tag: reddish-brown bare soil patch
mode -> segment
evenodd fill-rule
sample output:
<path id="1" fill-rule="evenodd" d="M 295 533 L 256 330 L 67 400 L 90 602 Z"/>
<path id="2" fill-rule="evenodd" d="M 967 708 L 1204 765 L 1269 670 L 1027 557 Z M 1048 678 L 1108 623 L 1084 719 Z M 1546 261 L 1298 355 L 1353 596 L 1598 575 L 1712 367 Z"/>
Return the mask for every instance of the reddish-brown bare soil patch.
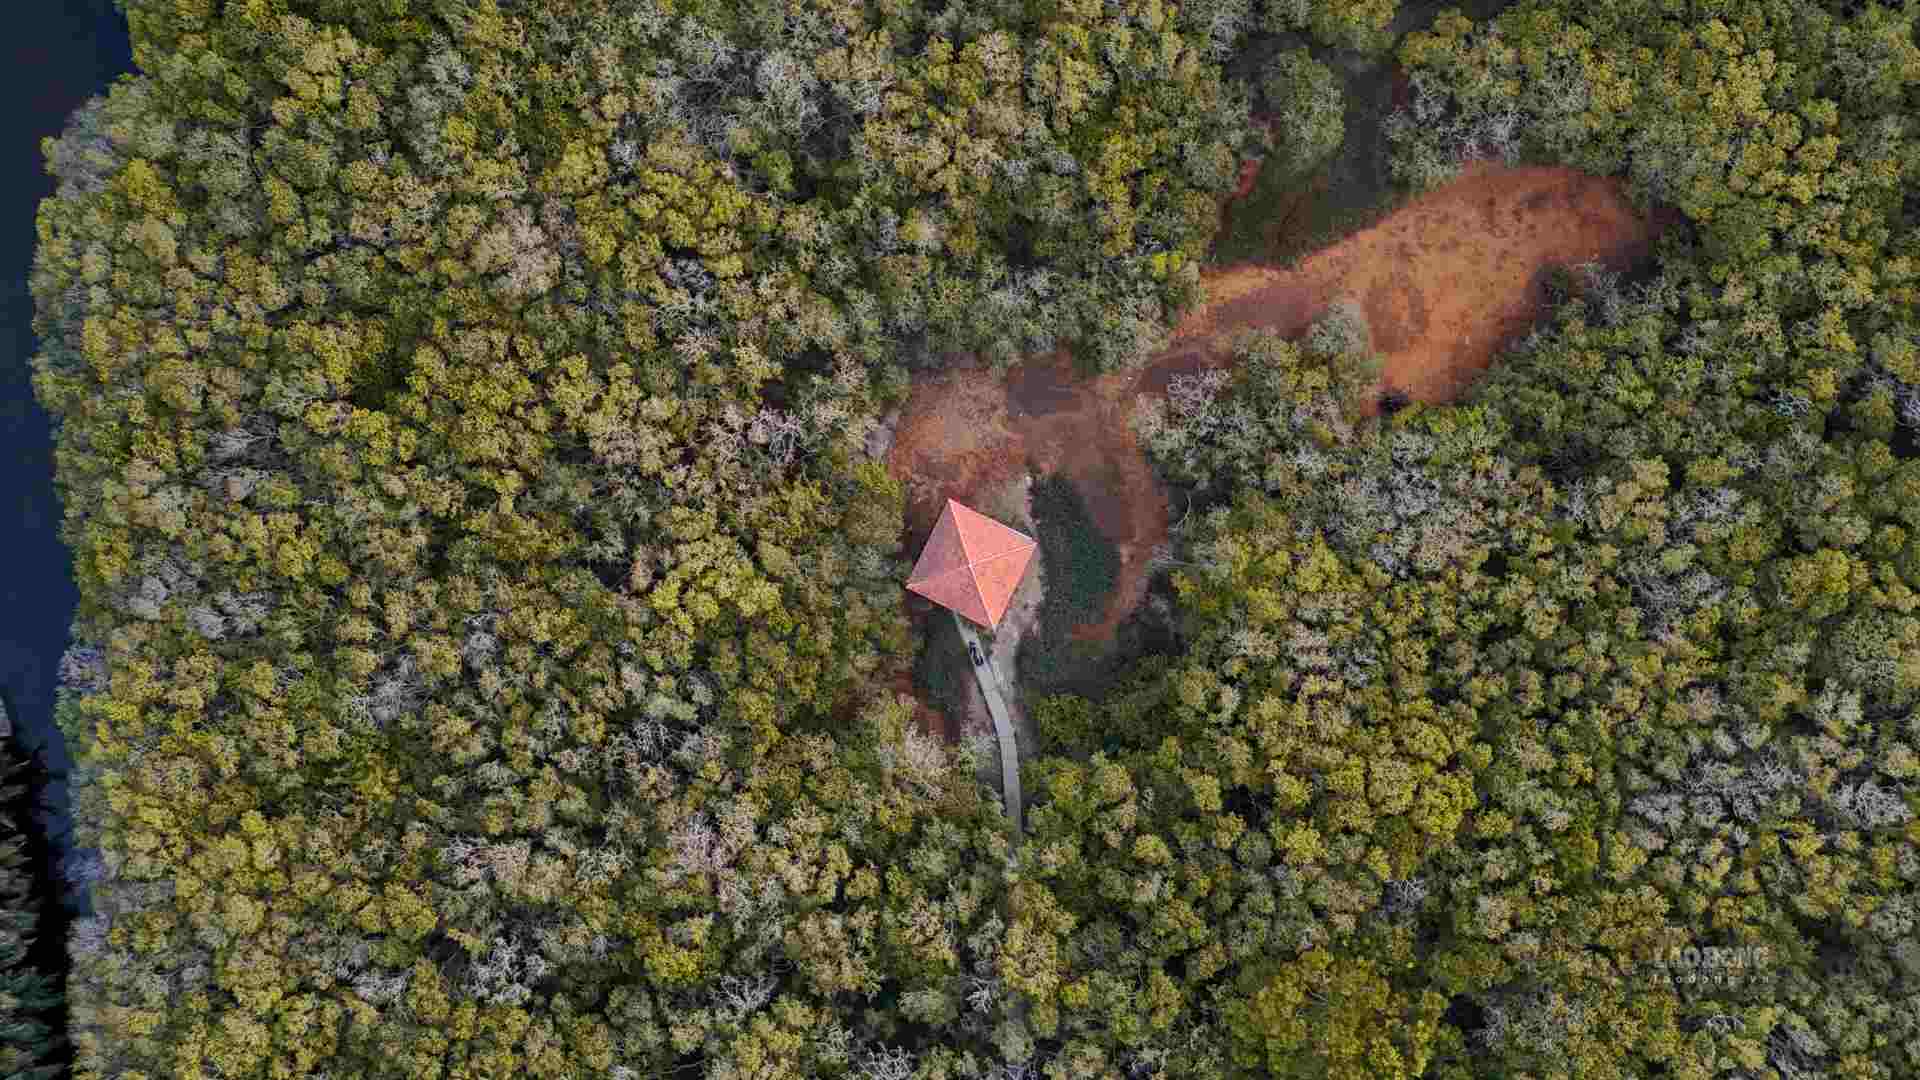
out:
<path id="1" fill-rule="evenodd" d="M 1593 260 L 1619 271 L 1647 253 L 1664 220 L 1644 217 L 1632 208 L 1618 182 L 1556 167 L 1508 168 L 1483 164 L 1470 167 L 1459 180 L 1416 199 L 1378 224 L 1303 259 L 1291 270 L 1250 264 L 1222 270 L 1205 279 L 1210 300 L 1178 325 L 1170 358 L 1202 353 L 1210 365 L 1226 362 L 1223 347 L 1232 331 L 1269 326 L 1290 337 L 1301 332 L 1332 302 L 1345 298 L 1361 304 L 1370 325 L 1375 348 L 1386 356 L 1382 383 L 1429 403 L 1452 400 L 1485 368 L 1500 348 L 1539 319 L 1545 303 L 1544 280 L 1548 268 Z M 1163 388 L 1150 373 L 1143 387 Z"/>
<path id="2" fill-rule="evenodd" d="M 1162 394 L 1173 377 L 1228 363 L 1227 345 L 1238 330 L 1269 326 L 1290 337 L 1299 334 L 1334 301 L 1350 297 L 1366 311 L 1376 349 L 1386 356 L 1381 384 L 1428 403 L 1452 400 L 1488 365 L 1500 347 L 1543 314 L 1545 273 L 1550 267 L 1593 260 L 1618 270 L 1648 252 L 1662 222 L 1635 213 L 1618 183 L 1560 168 L 1477 165 L 1453 183 L 1420 197 L 1379 223 L 1286 269 L 1253 264 L 1206 274 L 1207 302 L 1183 319 L 1168 350 L 1139 372 L 1077 380 L 1064 355 L 1032 359 L 1003 374 L 984 368 L 954 370 L 919 382 L 904 412 L 887 464 L 909 489 L 909 540 L 923 542 L 945 497 L 967 499 L 1026 470 L 1063 473 L 1081 488 L 1096 524 L 1121 552 L 1120 584 L 1104 621 L 1080 630 L 1089 638 L 1108 637 L 1146 593 L 1152 549 L 1167 539 L 1168 501 L 1141 452 L 1129 420 L 1142 393 Z"/>
<path id="3" fill-rule="evenodd" d="M 1247 159 L 1240 163 L 1235 189 L 1229 197 L 1229 202 L 1244 198 L 1253 190 L 1262 162 L 1257 159 Z"/>
<path id="4" fill-rule="evenodd" d="M 1395 65 L 1392 74 L 1392 93 L 1391 100 L 1393 108 L 1397 110 L 1408 107 L 1412 104 L 1413 96 L 1411 81 L 1405 70 Z"/>
<path id="5" fill-rule="evenodd" d="M 1078 380 L 1066 356 L 1059 355 L 1025 361 L 1003 374 L 984 368 L 951 371 L 918 384 L 905 409 L 887 464 L 907 486 L 909 539 L 923 542 L 947 497 L 973 502 L 986 490 L 1024 472 L 1065 475 L 1080 489 L 1096 527 L 1118 548 L 1122 566 L 1121 582 L 1104 621 L 1076 630 L 1076 637 L 1105 638 L 1144 595 L 1148 579 L 1144 569 L 1153 547 L 1166 539 L 1166 498 L 1137 443 L 1129 420 L 1134 396 L 1127 392 L 1130 376 Z"/>
<path id="6" fill-rule="evenodd" d="M 913 698 L 915 703 L 915 712 L 912 725 L 923 733 L 943 742 L 951 743 L 958 741 L 959 735 L 958 725 L 949 719 L 944 712 L 929 705 L 915 694 L 912 676 L 903 670 L 888 681 L 886 688 L 889 693 L 906 695 Z"/>

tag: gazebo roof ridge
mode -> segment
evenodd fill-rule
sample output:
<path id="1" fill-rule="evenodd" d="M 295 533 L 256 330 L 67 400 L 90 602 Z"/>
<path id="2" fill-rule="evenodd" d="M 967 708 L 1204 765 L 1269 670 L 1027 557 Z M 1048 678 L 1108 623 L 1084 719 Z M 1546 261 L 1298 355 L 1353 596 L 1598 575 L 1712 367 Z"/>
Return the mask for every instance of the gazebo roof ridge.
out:
<path id="1" fill-rule="evenodd" d="M 1037 541 L 949 497 L 906 586 L 910 589 L 990 629 L 998 624 L 1037 547 Z"/>

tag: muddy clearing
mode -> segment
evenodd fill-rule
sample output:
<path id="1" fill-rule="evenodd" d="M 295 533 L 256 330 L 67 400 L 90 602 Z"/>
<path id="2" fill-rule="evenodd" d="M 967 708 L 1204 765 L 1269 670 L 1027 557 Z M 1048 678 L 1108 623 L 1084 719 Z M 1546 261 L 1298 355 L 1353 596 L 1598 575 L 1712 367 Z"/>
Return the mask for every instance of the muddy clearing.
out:
<path id="1" fill-rule="evenodd" d="M 1064 474 L 1078 486 L 1097 527 L 1119 550 L 1123 575 L 1106 619 L 1098 625 L 1080 627 L 1075 636 L 1104 639 L 1144 594 L 1148 576 L 1128 569 L 1146 565 L 1153 546 L 1166 540 L 1166 498 L 1135 438 L 1130 421 L 1133 399 L 1122 379 L 1078 380 L 1064 355 L 1019 364 L 1003 375 L 986 368 L 952 370 L 920 382 L 908 404 L 889 454 L 889 468 L 907 486 L 909 540 L 923 543 L 947 497 L 978 504 L 984 492 L 1027 474 Z"/>
<path id="2" fill-rule="evenodd" d="M 1300 334 L 1330 303 L 1343 298 L 1358 302 L 1367 317 L 1375 349 L 1386 358 L 1382 384 L 1426 402 L 1450 401 L 1489 364 L 1502 346 L 1528 329 L 1544 313 L 1546 273 L 1552 268 L 1594 260 L 1618 272 L 1648 254 L 1666 216 L 1642 217 L 1628 202 L 1620 183 L 1561 168 L 1477 165 L 1453 183 L 1412 201 L 1377 225 L 1303 259 L 1290 270 L 1252 264 L 1224 269 L 1206 276 L 1208 302 L 1180 322 L 1169 354 L 1148 368 L 1141 388 L 1163 392 L 1169 372 L 1225 363 L 1225 338 L 1238 329 L 1272 326 L 1288 337 Z"/>
<path id="3" fill-rule="evenodd" d="M 1076 632 L 1088 639 L 1107 639 L 1147 593 L 1153 550 L 1168 540 L 1168 496 L 1148 465 L 1129 422 L 1142 393 L 1163 393 L 1173 376 L 1224 365 L 1232 335 L 1247 328 L 1272 327 L 1289 337 L 1302 333 L 1329 304 L 1347 297 L 1362 306 L 1385 365 L 1381 383 L 1420 401 L 1443 402 L 1455 398 L 1510 340 L 1526 331 L 1544 313 L 1546 274 L 1554 267 L 1593 261 L 1620 271 L 1647 254 L 1664 220 L 1644 218 L 1630 206 L 1620 183 L 1554 167 L 1508 168 L 1484 164 L 1469 168 L 1460 179 L 1412 201 L 1377 224 L 1283 269 L 1253 263 L 1207 273 L 1207 301 L 1178 324 L 1171 346 L 1140 372 L 1077 379 L 1065 354 L 1030 360 L 1002 373 L 983 367 L 951 369 L 918 382 L 902 417 L 887 463 L 907 487 L 909 540 L 917 551 L 947 496 L 967 501 L 1026 472 L 1064 474 L 1082 491 L 1097 526 L 1119 548 L 1120 579 L 1104 620 Z"/>

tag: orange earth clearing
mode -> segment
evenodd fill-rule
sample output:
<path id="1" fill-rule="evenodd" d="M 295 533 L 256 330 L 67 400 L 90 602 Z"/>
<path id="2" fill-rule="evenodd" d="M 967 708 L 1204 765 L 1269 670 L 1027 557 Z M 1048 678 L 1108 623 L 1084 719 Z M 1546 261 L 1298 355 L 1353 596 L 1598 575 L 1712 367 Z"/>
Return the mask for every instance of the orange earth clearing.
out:
<path id="1" fill-rule="evenodd" d="M 1290 337 L 1301 333 L 1332 302 L 1349 297 L 1364 309 L 1376 349 L 1386 358 L 1381 382 L 1426 403 L 1452 400 L 1488 365 L 1501 347 L 1543 315 L 1545 272 L 1554 267 L 1594 260 L 1619 271 L 1649 252 L 1665 216 L 1648 219 L 1629 206 L 1620 183 L 1557 167 L 1509 168 L 1485 164 L 1469 167 L 1458 180 L 1415 199 L 1377 224 L 1284 269 L 1253 263 L 1204 273 L 1206 301 L 1178 323 L 1170 347 L 1138 372 L 1076 380 L 1065 353 L 1027 361 L 1002 374 L 983 367 L 952 370 L 920 380 L 903 412 L 887 465 L 907 487 L 909 540 L 923 542 L 947 496 L 965 501 L 1026 471 L 1063 473 L 1082 491 L 1096 525 L 1119 548 L 1120 581 L 1104 621 L 1077 630 L 1081 638 L 1107 638 L 1146 594 L 1152 550 L 1168 538 L 1168 495 L 1153 475 L 1128 421 L 1143 394 L 1163 394 L 1172 377 L 1229 363 L 1225 350 L 1234 331 L 1269 326 Z"/>

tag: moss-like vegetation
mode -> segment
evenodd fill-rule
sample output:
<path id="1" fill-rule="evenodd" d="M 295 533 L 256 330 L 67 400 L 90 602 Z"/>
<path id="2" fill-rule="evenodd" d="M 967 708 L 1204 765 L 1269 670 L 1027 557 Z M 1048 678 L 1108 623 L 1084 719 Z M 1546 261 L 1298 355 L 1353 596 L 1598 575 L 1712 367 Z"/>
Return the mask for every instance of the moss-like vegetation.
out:
<path id="1" fill-rule="evenodd" d="M 1033 518 L 1046 576 L 1046 589 L 1037 626 L 1022 640 L 1018 666 L 1023 680 L 1037 692 L 1074 688 L 1091 693 L 1108 675 L 1112 643 L 1077 640 L 1074 629 L 1100 620 L 1105 614 L 1118 579 L 1119 559 L 1116 547 L 1096 526 L 1077 487 L 1065 476 L 1053 475 L 1035 481 L 1032 493 Z"/>
<path id="2" fill-rule="evenodd" d="M 914 686 L 923 699 L 955 721 L 969 714 L 980 694 L 965 641 L 961 636 L 950 613 L 941 608 L 926 620 L 923 645 L 914 666 Z"/>
<path id="3" fill-rule="evenodd" d="M 1047 591 L 1041 610 L 1042 625 L 1048 634 L 1060 634 L 1082 624 L 1098 621 L 1104 614 L 1118 579 L 1120 562 L 1116 547 L 1097 527 L 1078 488 L 1065 476 L 1051 475 L 1035 481 L 1032 494 L 1033 517 L 1042 558 L 1047 569 Z"/>

